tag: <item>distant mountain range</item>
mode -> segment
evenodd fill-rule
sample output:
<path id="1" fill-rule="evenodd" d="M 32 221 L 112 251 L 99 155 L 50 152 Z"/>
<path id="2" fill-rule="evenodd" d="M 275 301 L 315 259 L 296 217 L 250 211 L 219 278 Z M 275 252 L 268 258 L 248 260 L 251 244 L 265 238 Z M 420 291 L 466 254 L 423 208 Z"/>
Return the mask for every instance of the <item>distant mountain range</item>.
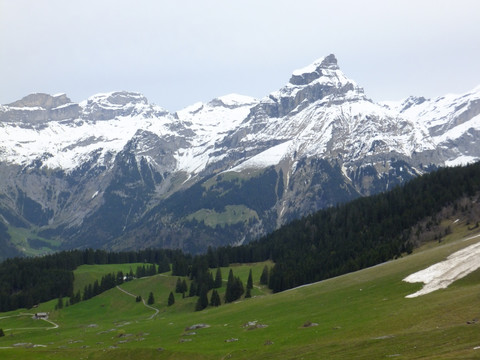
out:
<path id="1" fill-rule="evenodd" d="M 480 160 L 480 86 L 462 95 L 448 95 L 435 99 L 411 97 L 399 102 L 373 103 L 355 82 L 343 74 L 334 55 L 329 55 L 302 69 L 294 71 L 287 85 L 261 99 L 232 94 L 215 99 L 206 104 L 197 103 L 173 114 L 149 102 L 140 93 L 116 92 L 95 95 L 80 103 L 72 103 L 66 95 L 33 94 L 11 104 L 0 106 L 0 221 L 8 231 L 0 232 L 0 247 L 7 256 L 26 251 L 29 247 L 39 250 L 93 247 L 120 250 L 154 247 L 180 248 L 194 253 L 204 251 L 210 246 L 242 243 L 256 238 L 291 220 L 332 205 L 390 189 L 414 177 L 440 167 L 467 163 Z"/>

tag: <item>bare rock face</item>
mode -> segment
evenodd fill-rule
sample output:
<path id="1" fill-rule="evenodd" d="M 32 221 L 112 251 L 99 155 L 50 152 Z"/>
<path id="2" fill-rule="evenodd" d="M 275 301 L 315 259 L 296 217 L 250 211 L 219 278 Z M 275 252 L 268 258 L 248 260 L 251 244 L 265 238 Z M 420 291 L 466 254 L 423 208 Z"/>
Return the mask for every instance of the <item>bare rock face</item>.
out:
<path id="1" fill-rule="evenodd" d="M 80 111 L 80 106 L 74 103 L 64 94 L 54 96 L 37 92 L 36 94 L 31 94 L 17 101 L 0 108 L 0 122 L 19 123 L 23 126 L 40 126 L 49 121 L 60 121 L 78 118 Z"/>
<path id="2" fill-rule="evenodd" d="M 99 94 L 89 98 L 84 106 L 82 114 L 82 118 L 86 120 L 92 120 L 96 121 L 101 120 L 109 120 L 121 116 L 131 116 L 136 115 L 142 112 L 147 116 L 162 116 L 167 112 L 159 113 L 154 113 L 149 106 L 146 98 L 140 94 L 132 92 L 121 91 L 105 94 Z"/>
<path id="3" fill-rule="evenodd" d="M 48 94 L 40 93 L 34 93 L 26 96 L 20 100 L 18 100 L 6 106 L 23 108 L 36 107 L 40 107 L 49 110 L 72 102 L 70 100 L 65 94 L 54 96 Z"/>

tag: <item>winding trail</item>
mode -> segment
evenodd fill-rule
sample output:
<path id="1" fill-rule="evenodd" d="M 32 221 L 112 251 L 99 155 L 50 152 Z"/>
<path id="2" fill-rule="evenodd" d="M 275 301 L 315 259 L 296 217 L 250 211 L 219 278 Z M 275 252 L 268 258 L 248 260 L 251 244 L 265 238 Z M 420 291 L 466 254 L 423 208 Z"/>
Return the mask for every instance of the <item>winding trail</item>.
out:
<path id="1" fill-rule="evenodd" d="M 157 316 L 159 312 L 159 310 L 147 304 L 146 305 L 145 299 L 142 298 L 143 305 L 148 308 L 156 312 L 147 319 L 150 320 Z M 128 295 L 136 298 L 138 295 L 133 294 L 121 288 L 117 285 L 116 288 L 122 292 Z"/>
<path id="2" fill-rule="evenodd" d="M 58 324 L 50 320 L 46 319 L 39 319 L 37 320 L 42 320 L 52 325 L 52 327 L 34 327 L 18 328 L 4 329 L 4 331 L 19 330 L 50 330 L 59 328 Z M 0 320 L 2 319 L 15 317 L 26 316 L 32 316 L 32 317 L 36 314 L 30 313 L 19 313 L 21 314 L 2 317 L 1 316 Z"/>

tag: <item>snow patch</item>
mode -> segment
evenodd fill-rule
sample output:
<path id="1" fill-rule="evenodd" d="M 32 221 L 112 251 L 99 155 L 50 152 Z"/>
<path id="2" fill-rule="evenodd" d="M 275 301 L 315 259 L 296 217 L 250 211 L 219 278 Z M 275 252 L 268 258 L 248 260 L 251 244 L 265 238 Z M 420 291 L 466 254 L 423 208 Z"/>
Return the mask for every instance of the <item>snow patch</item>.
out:
<path id="1" fill-rule="evenodd" d="M 454 159 L 445 161 L 445 165 L 449 167 L 460 166 L 464 166 L 475 162 L 479 160 L 479 158 L 477 157 L 463 155 Z"/>
<path id="2" fill-rule="evenodd" d="M 222 96 L 218 98 L 221 102 L 228 106 L 242 106 L 244 105 L 256 103 L 257 101 L 255 98 L 248 96 L 237 94 L 227 94 L 229 95 Z"/>
<path id="3" fill-rule="evenodd" d="M 242 170 L 254 168 L 264 168 L 269 166 L 276 165 L 289 153 L 289 149 L 293 142 L 292 140 L 280 144 L 272 147 L 254 156 L 246 161 L 227 171 L 241 172 Z"/>
<path id="4" fill-rule="evenodd" d="M 325 57 L 321 57 L 323 58 L 318 59 L 314 62 L 311 64 L 307 66 L 293 71 L 292 75 L 296 76 L 300 76 L 304 74 L 307 74 L 315 72 L 325 59 Z"/>
<path id="5" fill-rule="evenodd" d="M 480 267 L 480 242 L 467 247 L 448 256 L 447 260 L 438 263 L 418 272 L 414 273 L 402 280 L 406 282 L 413 283 L 424 282 L 424 287 L 420 290 L 405 297 L 412 298 L 427 294 L 437 290 L 446 288 L 455 281 L 460 279 L 466 276 Z M 478 235 L 464 240 L 469 240 L 480 236 Z"/>

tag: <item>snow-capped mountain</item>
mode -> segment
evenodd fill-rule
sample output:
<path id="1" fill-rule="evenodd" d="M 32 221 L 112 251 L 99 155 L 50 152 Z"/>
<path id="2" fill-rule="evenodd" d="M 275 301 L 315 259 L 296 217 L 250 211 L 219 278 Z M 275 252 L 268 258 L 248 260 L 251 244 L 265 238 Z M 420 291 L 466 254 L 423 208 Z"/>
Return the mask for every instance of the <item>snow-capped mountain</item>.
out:
<path id="1" fill-rule="evenodd" d="M 155 246 L 179 247 L 191 251 L 204 251 L 208 245 L 232 244 L 250 240 L 288 221 L 327 206 L 384 190 L 437 167 L 480 160 L 480 87 L 461 95 L 449 95 L 432 100 L 414 96 L 399 102 L 373 103 L 361 88 L 342 73 L 334 55 L 329 55 L 304 68 L 294 71 L 287 85 L 261 99 L 232 94 L 215 99 L 206 104 L 197 103 L 173 114 L 151 103 L 140 93 L 118 92 L 96 95 L 78 104 L 72 103 L 66 95 L 33 94 L 11 104 L 0 106 L 0 207 L 0 221 L 14 227 L 25 227 L 51 247 L 50 238 L 60 243 L 63 248 L 88 246 L 121 249 Z M 5 237 L 3 247 L 10 241 Z"/>

